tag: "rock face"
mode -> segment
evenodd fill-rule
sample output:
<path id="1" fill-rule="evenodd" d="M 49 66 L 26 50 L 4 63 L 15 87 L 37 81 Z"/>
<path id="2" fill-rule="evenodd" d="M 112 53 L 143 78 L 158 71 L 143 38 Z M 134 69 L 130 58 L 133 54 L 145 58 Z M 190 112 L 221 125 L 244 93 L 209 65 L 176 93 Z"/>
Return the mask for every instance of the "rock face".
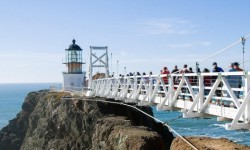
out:
<path id="1" fill-rule="evenodd" d="M 228 150 L 250 150 L 250 147 L 244 145 L 240 145 L 233 142 L 227 139 L 223 138 L 218 138 L 218 139 L 206 137 L 185 137 L 185 139 L 186 139 L 191 143 L 198 149 L 207 150 L 223 150 L 221 149 Z M 171 146 L 171 150 L 190 150 L 192 149 L 189 145 L 179 138 L 175 138 Z"/>
<path id="2" fill-rule="evenodd" d="M 47 91 L 40 91 L 28 94 L 22 107 L 22 111 L 18 113 L 16 118 L 10 121 L 10 123 L 0 131 L 0 149 L 16 150 L 17 149 L 31 150 L 36 149 L 92 149 L 94 150 L 103 149 L 169 149 L 174 136 L 169 132 L 167 128 L 132 108 L 116 104 L 97 102 L 85 99 L 86 100 L 61 100 L 61 97 L 68 95 L 67 93 L 50 93 Z M 152 111 L 150 107 L 140 107 L 140 109 L 152 115 Z"/>

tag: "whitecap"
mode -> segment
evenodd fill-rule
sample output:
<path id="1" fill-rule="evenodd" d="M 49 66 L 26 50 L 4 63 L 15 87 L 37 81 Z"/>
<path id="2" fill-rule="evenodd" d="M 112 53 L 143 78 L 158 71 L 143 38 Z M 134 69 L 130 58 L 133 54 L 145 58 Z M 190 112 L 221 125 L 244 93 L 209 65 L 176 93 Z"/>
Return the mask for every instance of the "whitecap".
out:
<path id="1" fill-rule="evenodd" d="M 223 124 L 211 124 L 214 126 L 226 128 L 224 127 L 227 125 Z"/>

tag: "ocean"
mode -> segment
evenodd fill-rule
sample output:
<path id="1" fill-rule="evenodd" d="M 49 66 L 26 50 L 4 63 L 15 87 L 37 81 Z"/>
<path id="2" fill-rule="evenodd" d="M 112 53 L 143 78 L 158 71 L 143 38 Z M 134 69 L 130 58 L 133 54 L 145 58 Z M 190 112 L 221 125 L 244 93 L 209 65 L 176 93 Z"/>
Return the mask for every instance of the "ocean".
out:
<path id="1" fill-rule="evenodd" d="M 205 136 L 217 138 L 223 137 L 233 141 L 240 144 L 244 144 L 250 146 L 250 131 L 231 131 L 225 130 L 224 126 L 225 122 L 217 122 L 215 117 L 211 119 L 184 119 L 180 117 L 182 113 L 175 111 L 156 111 L 156 107 L 151 107 L 153 108 L 154 116 L 159 119 L 163 121 L 168 123 L 171 127 L 181 135 L 186 136 Z M 60 87 L 60 83 L 31 83 L 33 84 L 27 83 L 28 84 L 21 83 L 23 84 L 0 84 L 0 129 L 1 129 L 8 124 L 8 121 L 16 117 L 16 115 L 21 109 L 22 104 L 27 94 L 32 91 L 36 91 L 44 89 L 49 89 L 51 85 L 55 85 L 56 87 Z"/>

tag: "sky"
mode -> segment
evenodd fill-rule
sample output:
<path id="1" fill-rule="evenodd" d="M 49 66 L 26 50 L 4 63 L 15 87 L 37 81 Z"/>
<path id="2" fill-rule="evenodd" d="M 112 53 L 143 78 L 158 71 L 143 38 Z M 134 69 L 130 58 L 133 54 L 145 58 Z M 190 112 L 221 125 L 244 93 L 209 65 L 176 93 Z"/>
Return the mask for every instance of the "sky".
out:
<path id="1" fill-rule="evenodd" d="M 88 57 L 90 46 L 108 46 L 109 56 L 112 52 L 112 58 L 110 68 L 111 72 L 117 73 L 117 65 L 119 74 L 125 74 L 124 66 L 127 72 L 147 72 L 151 71 L 155 74 L 159 74 L 160 70 L 166 65 L 171 71 L 176 64 L 181 69 L 185 63 L 194 68 L 195 62 L 199 62 L 237 41 L 243 36 L 250 34 L 250 21 L 249 17 L 250 13 L 250 1 L 246 0 L 237 1 L 235 0 L 211 0 L 207 1 L 193 0 L 177 0 L 173 1 L 167 0 L 94 0 L 45 0 L 41 1 L 27 0 L 10 0 L 8 1 L 0 1 L 0 66 L 1 70 L 0 77 L 0 83 L 23 83 L 62 82 L 62 72 L 66 70 L 66 66 L 62 64 L 62 60 L 65 56 L 65 50 L 72 42 L 73 37 L 77 43 L 83 50 L 83 56 L 88 64 Z M 243 57 L 241 41 L 238 44 L 211 58 L 200 64 L 201 70 L 205 67 L 211 69 L 215 60 L 221 68 L 227 68 L 231 62 L 242 62 Z M 250 44 L 249 39 L 246 40 L 245 49 L 245 60 L 250 59 Z M 244 70 L 250 70 L 250 60 L 244 66 Z M 105 71 L 101 69 L 95 69 L 94 72 L 101 71 Z M 82 68 L 86 71 L 86 65 Z"/>

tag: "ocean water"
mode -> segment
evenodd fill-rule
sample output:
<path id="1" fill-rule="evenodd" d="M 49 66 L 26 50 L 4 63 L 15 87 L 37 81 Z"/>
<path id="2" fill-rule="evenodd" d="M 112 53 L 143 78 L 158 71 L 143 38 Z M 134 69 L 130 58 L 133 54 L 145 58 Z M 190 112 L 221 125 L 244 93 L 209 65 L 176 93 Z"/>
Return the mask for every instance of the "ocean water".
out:
<path id="1" fill-rule="evenodd" d="M 165 122 L 178 133 L 183 136 L 206 136 L 216 138 L 226 138 L 240 144 L 242 144 L 250 146 L 250 131 L 246 131 L 226 130 L 225 127 L 225 123 L 229 123 L 227 122 L 220 122 L 216 121 L 216 117 L 214 117 L 210 119 L 200 119 L 202 118 L 196 119 L 185 119 L 181 117 L 177 118 L 182 115 L 182 113 L 177 111 L 157 111 L 155 107 L 153 107 L 154 116 L 158 119 L 164 122 Z"/>
<path id="2" fill-rule="evenodd" d="M 54 85 L 58 87 L 60 86 L 60 83 L 24 83 L 16 84 L 12 83 L 14 84 L 0 84 L 0 129 L 1 129 L 8 124 L 8 121 L 16 117 L 16 115 L 21 109 L 21 107 L 26 95 L 30 92 L 33 91 L 37 91 L 43 89 L 49 89 L 51 85 Z"/>
<path id="3" fill-rule="evenodd" d="M 153 108 L 154 116 L 159 119 L 163 121 L 168 123 L 172 128 L 180 134 L 186 136 L 206 136 L 218 138 L 222 137 L 227 138 L 231 140 L 240 144 L 250 145 L 250 131 L 231 131 L 225 130 L 224 126 L 225 122 L 216 122 L 216 118 L 208 119 L 188 119 L 178 118 L 182 113 L 175 111 L 156 111 L 156 107 L 151 107 Z M 36 91 L 44 89 L 49 89 L 51 85 L 56 85 L 54 86 L 59 87 L 61 83 L 35 83 L 33 84 L 0 84 L 0 129 L 7 125 L 9 120 L 13 119 L 16 115 L 21 109 L 22 104 L 27 94 L 32 91 Z"/>

